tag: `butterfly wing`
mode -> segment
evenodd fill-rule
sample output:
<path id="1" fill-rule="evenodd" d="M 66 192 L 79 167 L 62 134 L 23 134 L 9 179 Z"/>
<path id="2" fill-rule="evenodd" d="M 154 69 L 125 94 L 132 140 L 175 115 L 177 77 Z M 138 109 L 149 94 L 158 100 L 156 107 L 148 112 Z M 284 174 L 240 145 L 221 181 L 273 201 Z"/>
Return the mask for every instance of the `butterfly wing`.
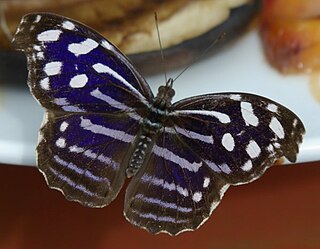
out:
<path id="1" fill-rule="evenodd" d="M 127 59 L 119 50 L 97 33 L 89 28 L 72 20 L 56 15 L 41 13 L 35 13 L 24 16 L 18 28 L 12 44 L 18 49 L 24 51 L 27 57 L 29 74 L 28 79 L 29 86 L 34 96 L 47 111 L 43 126 L 40 132 L 40 140 L 37 148 L 39 169 L 45 176 L 49 186 L 61 190 L 68 199 L 79 201 L 86 206 L 99 207 L 106 205 L 113 199 L 119 191 L 124 181 L 126 164 L 125 159 L 134 135 L 137 131 L 141 117 L 153 95 L 145 81 L 137 72 Z"/>
<path id="2" fill-rule="evenodd" d="M 126 177 L 125 171 L 129 155 L 130 145 L 134 140 L 140 124 L 134 119 L 130 119 L 125 115 L 115 117 L 107 115 L 84 114 L 66 115 L 61 116 L 57 114 L 49 112 L 47 115 L 46 120 L 40 131 L 40 139 L 37 148 L 38 158 L 38 168 L 43 174 L 49 186 L 62 192 L 68 200 L 77 201 L 86 206 L 93 207 L 101 207 L 107 205 L 115 198 L 123 184 Z"/>
<path id="3" fill-rule="evenodd" d="M 185 144 L 189 147 L 216 173 L 223 177 L 228 184 L 237 184 L 246 183 L 258 178 L 278 159 L 283 156 L 293 163 L 296 159 L 298 151 L 298 146 L 302 141 L 302 136 L 305 131 L 304 127 L 300 119 L 292 112 L 283 106 L 269 99 L 251 94 L 241 93 L 226 93 L 224 94 L 212 94 L 190 98 L 178 102 L 173 105 L 171 116 L 175 126 L 168 132 L 177 132 Z"/>
<path id="4" fill-rule="evenodd" d="M 56 15 L 40 13 L 35 13 L 24 16 L 17 30 L 12 43 L 16 49 L 24 51 L 27 57 L 29 74 L 28 83 L 33 94 L 43 107 L 51 110 L 69 112 L 92 112 L 99 113 L 112 112 L 124 109 L 141 108 L 145 107 L 153 97 L 151 90 L 145 81 L 121 52 L 112 44 L 90 28 L 72 20 Z"/>
<path id="5" fill-rule="evenodd" d="M 172 107 L 169 119 L 173 125 L 163 128 L 154 145 L 149 159 L 130 183 L 127 189 L 125 205 L 125 216 L 132 223 L 153 233 L 164 232 L 174 235 L 187 230 L 194 230 L 206 221 L 220 201 L 224 193 L 230 185 L 247 183 L 260 177 L 278 158 L 285 156 L 291 161 L 295 161 L 298 150 L 298 145 L 302 140 L 304 128 L 298 117 L 286 108 L 268 99 L 250 94 L 232 93 L 213 94 L 189 98 L 176 103 Z"/>
<path id="6" fill-rule="evenodd" d="M 224 193 L 229 185 L 217 175 L 217 178 L 210 168 L 206 167 L 201 158 L 191 149 L 185 144 L 181 140 L 177 134 L 167 133 L 163 131 L 157 137 L 149 158 L 134 177 L 129 184 L 126 192 L 124 214 L 128 221 L 137 226 L 145 229 L 152 233 L 158 233 L 163 232 L 175 235 L 184 231 L 197 229 L 210 215 L 212 211 L 219 203 Z"/>

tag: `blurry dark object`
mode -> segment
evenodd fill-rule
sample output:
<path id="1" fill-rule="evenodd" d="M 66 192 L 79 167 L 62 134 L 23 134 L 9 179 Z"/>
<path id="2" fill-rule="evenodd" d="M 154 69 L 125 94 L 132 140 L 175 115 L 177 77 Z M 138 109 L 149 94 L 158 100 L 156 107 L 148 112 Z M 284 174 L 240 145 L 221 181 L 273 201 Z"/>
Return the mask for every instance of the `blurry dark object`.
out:
<path id="1" fill-rule="evenodd" d="M 320 70 L 320 22 L 319 18 L 320 12 L 320 0 L 307 1 L 305 0 L 294 0 L 289 2 L 288 0 L 264 0 L 264 5 L 261 20 L 261 35 L 266 55 L 270 63 L 276 68 L 283 73 L 311 72 Z"/>
<path id="2" fill-rule="evenodd" d="M 2 3 L 3 11 L 2 19 L 6 22 L 1 24 L 0 41 L 0 49 L 11 49 L 8 37 L 14 32 L 22 16 L 29 12 L 46 11 L 66 16 L 80 21 L 97 30 L 110 40 L 131 58 L 138 68 L 144 73 L 154 73 L 162 70 L 159 52 L 159 45 L 153 12 L 157 12 L 159 24 L 159 28 L 166 61 L 167 69 L 187 65 L 196 57 L 223 34 L 223 38 L 210 52 L 218 49 L 227 42 L 240 34 L 259 8 L 260 0 L 227 0 L 223 1 L 217 0 L 155 0 L 149 1 L 135 0 L 131 1 L 127 0 L 110 1 L 102 0 L 57 0 L 35 1 L 19 1 L 9 0 Z"/>

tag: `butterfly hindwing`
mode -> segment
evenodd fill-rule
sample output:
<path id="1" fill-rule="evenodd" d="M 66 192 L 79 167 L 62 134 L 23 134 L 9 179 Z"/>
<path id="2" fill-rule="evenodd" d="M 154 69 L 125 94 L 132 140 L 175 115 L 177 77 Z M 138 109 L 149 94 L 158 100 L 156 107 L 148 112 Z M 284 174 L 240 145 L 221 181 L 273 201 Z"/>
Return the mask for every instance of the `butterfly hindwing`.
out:
<path id="1" fill-rule="evenodd" d="M 123 54 L 112 44 L 90 28 L 67 18 L 50 14 L 37 13 L 27 15 L 23 18 L 13 41 L 13 45 L 16 49 L 23 50 L 27 55 L 29 74 L 28 84 L 33 94 L 44 107 L 51 110 L 74 112 L 112 112 L 135 109 L 144 108 L 153 96 L 149 86 Z"/>
<path id="2" fill-rule="evenodd" d="M 195 152 L 215 173 L 224 177 L 227 183 L 234 184 L 246 183 L 258 178 L 278 159 L 283 156 L 292 162 L 296 161 L 296 156 L 298 152 L 298 146 L 302 140 L 302 136 L 305 130 L 301 121 L 296 115 L 282 105 L 263 97 L 251 94 L 239 93 L 223 93 L 219 94 L 212 94 L 185 99 L 173 104 L 171 116 L 175 126 L 170 132 L 177 132 L 185 144 Z"/>
<path id="3" fill-rule="evenodd" d="M 153 233 L 165 232 L 174 235 L 187 230 L 194 230 L 204 222 L 219 203 L 228 186 L 219 176 L 215 176 L 211 170 L 205 164 L 200 157 L 184 144 L 176 134 L 162 132 L 157 138 L 152 148 L 150 157 L 141 168 L 139 172 L 131 181 L 127 189 L 125 203 L 125 216 L 132 224 L 142 227 Z"/>
<path id="4" fill-rule="evenodd" d="M 37 148 L 38 158 L 38 166 L 40 170 L 44 175 L 50 187 L 61 190 L 67 199 L 77 201 L 86 206 L 95 207 L 100 207 L 109 204 L 116 196 L 123 184 L 125 177 L 126 164 L 128 160 L 128 152 L 138 130 L 138 123 L 133 119 L 129 119 L 124 115 L 121 117 L 105 116 L 99 116 L 91 114 L 67 115 L 60 116 L 49 113 L 46 118 L 46 121 L 40 131 L 40 140 Z"/>

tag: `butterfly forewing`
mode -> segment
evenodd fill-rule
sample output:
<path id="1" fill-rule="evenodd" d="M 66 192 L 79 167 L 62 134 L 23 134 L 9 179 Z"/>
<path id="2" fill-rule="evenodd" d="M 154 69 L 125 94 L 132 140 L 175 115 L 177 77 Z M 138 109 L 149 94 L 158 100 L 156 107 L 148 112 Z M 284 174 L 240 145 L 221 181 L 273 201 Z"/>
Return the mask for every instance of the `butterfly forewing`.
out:
<path id="1" fill-rule="evenodd" d="M 149 158 L 144 164 L 139 172 L 132 180 L 128 186 L 125 201 L 125 216 L 132 224 L 142 227 L 153 233 L 165 232 L 174 235 L 186 230 L 193 230 L 200 226 L 210 215 L 213 210 L 219 203 L 228 185 L 219 175 L 215 175 L 205 164 L 200 157 L 180 140 L 179 136 L 171 133 L 161 132 L 156 139 Z"/>
<path id="2" fill-rule="evenodd" d="M 175 124 L 174 129 L 169 132 L 176 132 L 187 146 L 191 149 L 217 174 L 223 176 L 226 181 L 231 184 L 237 184 L 249 182 L 261 176 L 264 171 L 278 159 L 283 156 L 293 162 L 295 161 L 299 143 L 301 143 L 304 130 L 303 124 L 297 116 L 289 110 L 281 105 L 275 102 L 263 97 L 250 94 L 240 93 L 225 93 L 223 94 L 213 94 L 195 97 L 183 100 L 173 105 L 171 116 Z"/>
<path id="3" fill-rule="evenodd" d="M 71 112 L 110 112 L 144 108 L 152 97 L 152 93 L 145 81 L 117 48 L 94 31 L 74 21 L 59 16 L 48 14 L 30 14 L 23 17 L 12 44 L 18 49 L 22 50 L 27 54 L 29 73 L 29 85 L 33 94 L 43 106 L 48 109 Z"/>

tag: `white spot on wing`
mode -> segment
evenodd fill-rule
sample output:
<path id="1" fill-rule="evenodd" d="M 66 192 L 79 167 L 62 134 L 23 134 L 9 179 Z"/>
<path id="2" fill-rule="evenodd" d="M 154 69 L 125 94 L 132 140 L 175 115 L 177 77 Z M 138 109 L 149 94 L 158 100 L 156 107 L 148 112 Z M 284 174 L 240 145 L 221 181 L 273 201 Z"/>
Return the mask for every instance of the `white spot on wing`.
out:
<path id="1" fill-rule="evenodd" d="M 44 53 L 43 52 L 39 52 L 36 54 L 37 58 L 37 59 L 42 60 L 40 59 L 44 59 Z"/>
<path id="2" fill-rule="evenodd" d="M 40 87 L 44 90 L 49 90 L 50 88 L 49 77 L 47 77 L 43 79 L 40 81 Z"/>
<path id="3" fill-rule="evenodd" d="M 201 160 L 199 163 L 195 162 L 190 162 L 184 158 L 181 157 L 175 154 L 171 151 L 166 148 L 161 147 L 156 145 L 154 145 L 152 150 L 154 154 L 165 159 L 174 163 L 178 165 L 182 168 L 185 168 L 192 172 L 197 172 L 202 165 L 202 164 Z"/>
<path id="4" fill-rule="evenodd" d="M 61 180 L 68 184 L 74 188 L 90 196 L 95 196 L 95 194 L 87 189 L 86 187 L 73 181 L 69 178 L 67 176 L 63 175 L 57 171 L 52 168 L 49 167 L 49 170 Z"/>
<path id="5" fill-rule="evenodd" d="M 60 148 L 65 148 L 66 147 L 66 143 L 65 139 L 60 137 L 60 138 L 56 140 L 56 146 Z"/>
<path id="6" fill-rule="evenodd" d="M 253 108 L 251 103 L 247 102 L 241 102 L 241 110 L 242 116 L 247 126 L 248 125 L 257 126 L 259 123 L 259 121 L 257 117 L 254 113 Z"/>
<path id="7" fill-rule="evenodd" d="M 69 124 L 67 122 L 63 121 L 60 126 L 60 131 L 63 132 L 68 128 Z"/>
<path id="8" fill-rule="evenodd" d="M 62 106 L 62 108 L 64 111 L 71 112 L 86 112 L 85 110 L 80 108 L 76 106 L 69 105 L 67 106 Z"/>
<path id="9" fill-rule="evenodd" d="M 279 121 L 276 117 L 272 117 L 271 121 L 269 125 L 270 129 L 276 134 L 278 138 L 282 139 L 286 136 L 285 135 L 283 127 Z"/>
<path id="10" fill-rule="evenodd" d="M 248 155 L 249 155 L 251 159 L 257 158 L 260 155 L 261 151 L 260 147 L 259 146 L 256 142 L 257 141 L 251 140 L 250 140 L 246 148 L 246 151 Z"/>
<path id="11" fill-rule="evenodd" d="M 37 39 L 38 41 L 43 42 L 48 42 L 57 41 L 59 39 L 60 35 L 63 32 L 60 30 L 48 30 L 43 32 L 39 34 L 38 33 Z"/>
<path id="12" fill-rule="evenodd" d="M 245 164 L 241 166 L 241 169 L 245 171 L 250 171 L 252 168 L 253 167 L 252 162 L 253 161 L 249 160 L 245 163 L 243 163 Z"/>
<path id="13" fill-rule="evenodd" d="M 35 51 L 41 51 L 41 46 L 37 45 L 34 45 L 33 48 Z"/>
<path id="14" fill-rule="evenodd" d="M 200 192 L 195 192 L 192 197 L 192 200 L 196 202 L 197 202 L 201 201 L 202 197 L 202 193 Z"/>
<path id="15" fill-rule="evenodd" d="M 68 50 L 76 56 L 83 55 L 83 54 L 87 54 L 93 50 L 93 49 L 97 48 L 99 44 L 95 41 L 89 38 L 87 38 L 87 39 L 79 43 L 73 43 L 68 46 Z"/>
<path id="16" fill-rule="evenodd" d="M 84 129 L 92 132 L 96 134 L 99 134 L 108 136 L 120 141 L 127 142 L 125 143 L 129 143 L 133 142 L 135 137 L 129 134 L 122 131 L 108 128 L 101 125 L 93 124 L 90 119 L 86 119 L 82 117 L 81 116 L 81 121 L 80 126 Z"/>
<path id="17" fill-rule="evenodd" d="M 55 157 L 54 155 L 54 160 L 61 165 L 77 173 L 78 174 L 85 176 L 91 179 L 92 180 L 100 182 L 104 182 L 110 185 L 110 183 L 108 179 L 104 177 L 100 177 L 95 175 L 87 169 L 84 169 L 80 168 L 76 165 L 70 162 L 67 162 L 56 155 Z"/>
<path id="18" fill-rule="evenodd" d="M 49 76 L 52 76 L 57 75 L 61 73 L 62 62 L 56 61 L 52 62 L 50 62 L 45 65 L 44 69 L 45 73 Z"/>
<path id="19" fill-rule="evenodd" d="M 65 98 L 55 98 L 53 102 L 58 105 L 60 106 L 65 105 L 69 105 L 69 103 L 67 99 Z"/>
<path id="20" fill-rule="evenodd" d="M 231 173 L 231 169 L 230 168 L 228 165 L 229 164 L 224 163 L 220 165 L 219 166 L 222 172 L 227 173 L 225 174 L 230 174 Z"/>
<path id="21" fill-rule="evenodd" d="M 208 160 L 204 160 L 204 161 L 209 167 L 209 168 L 218 173 L 222 172 L 221 171 L 221 169 L 217 166 L 218 165 Z"/>
<path id="22" fill-rule="evenodd" d="M 276 141 L 273 145 L 275 149 L 276 148 L 279 149 L 280 148 L 280 144 L 277 142 Z"/>
<path id="23" fill-rule="evenodd" d="M 274 152 L 274 148 L 272 144 L 269 144 L 267 148 L 268 151 L 270 152 Z"/>
<path id="24" fill-rule="evenodd" d="M 274 104 L 268 104 L 267 109 L 272 112 L 277 112 L 278 111 L 278 107 Z"/>
<path id="25" fill-rule="evenodd" d="M 101 41 L 103 42 L 101 43 L 103 47 L 107 49 L 108 50 L 113 50 L 113 47 L 108 41 L 104 40 L 105 41 Z"/>
<path id="26" fill-rule="evenodd" d="M 176 210 L 180 212 L 186 213 L 191 212 L 194 210 L 191 208 L 179 206 L 175 203 L 163 201 L 163 200 L 156 198 L 147 197 L 141 194 L 137 194 L 135 197 L 135 198 L 143 200 L 145 202 L 155 204 L 162 207 Z"/>
<path id="27" fill-rule="evenodd" d="M 99 89 L 96 89 L 91 92 L 90 91 L 90 95 L 107 103 L 111 106 L 118 109 L 126 111 L 126 112 L 128 115 L 130 117 L 135 120 L 140 120 L 141 118 L 142 117 L 138 115 L 133 108 L 129 107 L 122 103 L 115 100 L 109 96 L 102 93 Z"/>
<path id="28" fill-rule="evenodd" d="M 62 109 L 69 112 L 85 112 L 85 110 L 78 107 L 79 106 L 74 106 L 70 105 L 70 104 L 66 98 L 55 98 L 53 101 L 53 103 L 58 104 L 56 105 L 62 106 Z"/>
<path id="29" fill-rule="evenodd" d="M 85 151 L 85 149 L 81 147 L 79 147 L 75 145 L 69 147 L 69 151 L 75 153 L 81 153 Z"/>
<path id="30" fill-rule="evenodd" d="M 184 128 L 181 128 L 177 126 L 173 126 L 175 127 L 165 127 L 165 132 L 174 134 L 177 132 L 187 137 L 192 139 L 196 139 L 203 142 L 211 144 L 213 144 L 213 139 L 212 135 L 203 135 L 199 133 L 188 130 Z"/>
<path id="31" fill-rule="evenodd" d="M 35 21 L 33 22 L 37 23 L 41 20 L 41 16 L 39 15 L 37 15 Z"/>
<path id="32" fill-rule="evenodd" d="M 85 86 L 88 81 L 88 78 L 86 74 L 79 74 L 81 75 L 77 75 L 73 77 L 70 81 L 70 86 L 73 88 L 81 88 Z"/>
<path id="33" fill-rule="evenodd" d="M 99 73 L 106 73 L 110 75 L 124 84 L 128 86 L 130 85 L 132 87 L 124 78 L 115 71 L 113 70 L 109 67 L 100 63 L 97 63 L 92 66 L 96 72 L 97 71 Z"/>
<path id="34" fill-rule="evenodd" d="M 222 140 L 222 144 L 225 148 L 226 150 L 231 151 L 234 149 L 235 144 L 234 139 L 230 133 L 227 133 L 223 135 Z"/>
<path id="35" fill-rule="evenodd" d="M 184 196 L 187 197 L 189 194 L 187 189 L 182 187 L 178 185 L 176 186 L 178 193 L 179 193 Z"/>
<path id="36" fill-rule="evenodd" d="M 136 210 L 132 209 L 131 210 L 133 213 L 141 218 L 145 219 L 149 219 L 159 222 L 157 221 L 164 222 L 168 222 L 178 224 L 186 223 L 190 221 L 186 219 L 177 219 L 176 217 L 164 216 L 157 215 L 150 213 L 142 213 L 139 209 L 138 213 Z"/>
<path id="37" fill-rule="evenodd" d="M 74 145 L 69 147 L 69 151 L 75 153 L 82 153 L 87 157 L 92 159 L 96 159 L 110 166 L 114 169 L 118 169 L 119 167 L 119 163 L 116 162 L 110 158 L 100 153 L 100 154 L 95 153 L 91 150 L 87 150 L 84 148 L 76 146 L 78 145 Z"/>
<path id="38" fill-rule="evenodd" d="M 106 73 L 110 75 L 121 82 L 135 94 L 144 104 L 149 105 L 144 96 L 135 88 L 125 79 L 119 74 L 115 71 L 109 67 L 101 63 L 97 63 L 92 66 L 96 72 L 101 73 Z"/>
<path id="39" fill-rule="evenodd" d="M 202 115 L 209 116 L 217 118 L 220 122 L 226 124 L 226 123 L 230 123 L 230 117 L 226 114 L 219 112 L 214 111 L 200 110 L 177 110 L 170 113 L 172 115 L 186 114 L 187 115 Z"/>
<path id="40" fill-rule="evenodd" d="M 237 94 L 232 94 L 228 97 L 231 99 L 236 101 L 240 101 L 242 99 L 241 95 Z"/>
<path id="41" fill-rule="evenodd" d="M 207 188 L 209 186 L 210 182 L 210 178 L 206 177 L 205 176 L 203 184 L 203 188 Z"/>
<path id="42" fill-rule="evenodd" d="M 172 183 L 167 182 L 162 179 L 153 176 L 147 175 L 149 174 L 145 174 L 141 177 L 141 181 L 146 183 L 150 183 L 155 186 L 160 186 L 170 191 L 174 191 L 176 190 L 177 192 L 185 197 L 188 197 L 189 195 L 188 190 L 172 182 Z"/>
<path id="43" fill-rule="evenodd" d="M 75 25 L 71 22 L 69 21 L 64 21 L 62 25 L 62 27 L 66 29 L 71 30 L 75 29 Z"/>

